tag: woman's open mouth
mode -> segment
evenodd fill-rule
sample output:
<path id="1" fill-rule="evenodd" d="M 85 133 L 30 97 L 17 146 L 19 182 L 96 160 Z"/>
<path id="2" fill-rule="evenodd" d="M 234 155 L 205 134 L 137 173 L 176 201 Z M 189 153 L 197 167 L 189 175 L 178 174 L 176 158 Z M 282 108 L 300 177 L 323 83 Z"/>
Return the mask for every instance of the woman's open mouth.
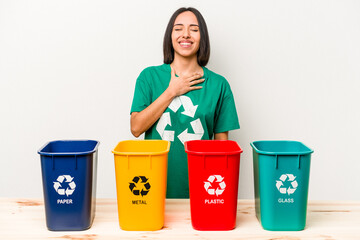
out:
<path id="1" fill-rule="evenodd" d="M 186 41 L 182 41 L 179 43 L 181 47 L 186 48 L 188 48 L 192 46 L 192 42 Z"/>

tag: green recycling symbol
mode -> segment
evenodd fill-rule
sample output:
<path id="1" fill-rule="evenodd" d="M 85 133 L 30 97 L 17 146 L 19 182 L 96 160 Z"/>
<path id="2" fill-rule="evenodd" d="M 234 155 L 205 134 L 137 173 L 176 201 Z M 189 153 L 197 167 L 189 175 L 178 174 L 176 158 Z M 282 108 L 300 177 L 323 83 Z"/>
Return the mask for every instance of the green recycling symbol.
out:
<path id="1" fill-rule="evenodd" d="M 150 185 L 149 181 L 148 183 L 148 178 L 147 178 L 144 176 L 135 176 L 132 181 L 132 182 L 129 183 L 129 188 L 132 193 L 137 196 L 141 195 L 142 197 L 148 194 L 149 191 L 151 186 Z"/>
<path id="2" fill-rule="evenodd" d="M 194 118 L 198 105 L 194 106 L 190 98 L 187 96 L 182 95 L 173 99 L 168 108 L 176 113 L 181 106 L 183 106 L 184 110 L 182 114 L 192 118 Z M 202 126 L 201 122 L 199 118 L 195 120 L 190 122 L 192 128 L 195 133 L 188 133 L 188 128 L 187 128 L 177 136 L 183 144 L 187 141 L 192 140 L 200 140 L 204 134 L 204 130 Z M 173 126 L 171 124 L 170 112 L 164 112 L 160 118 L 156 127 L 157 131 L 163 140 L 174 141 L 175 131 L 165 130 L 167 125 Z"/>

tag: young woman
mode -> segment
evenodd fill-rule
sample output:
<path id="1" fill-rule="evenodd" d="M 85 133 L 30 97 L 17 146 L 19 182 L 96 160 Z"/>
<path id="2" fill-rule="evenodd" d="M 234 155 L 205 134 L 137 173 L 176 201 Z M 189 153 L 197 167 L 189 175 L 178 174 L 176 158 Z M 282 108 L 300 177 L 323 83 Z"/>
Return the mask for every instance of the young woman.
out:
<path id="1" fill-rule="evenodd" d="M 200 12 L 193 8 L 180 8 L 172 16 L 169 22 L 165 33 L 163 46 L 164 58 L 164 65 L 149 67 L 142 71 L 137 80 L 131 111 L 131 132 L 136 138 L 145 132 L 145 139 L 161 139 L 171 141 L 171 145 L 168 159 L 167 198 L 189 198 L 187 161 L 187 157 L 184 148 L 184 142 L 190 140 L 211 139 L 228 140 L 228 131 L 240 128 L 232 92 L 228 83 L 225 78 L 211 71 L 205 67 L 209 60 L 210 50 L 209 38 L 206 24 Z"/>

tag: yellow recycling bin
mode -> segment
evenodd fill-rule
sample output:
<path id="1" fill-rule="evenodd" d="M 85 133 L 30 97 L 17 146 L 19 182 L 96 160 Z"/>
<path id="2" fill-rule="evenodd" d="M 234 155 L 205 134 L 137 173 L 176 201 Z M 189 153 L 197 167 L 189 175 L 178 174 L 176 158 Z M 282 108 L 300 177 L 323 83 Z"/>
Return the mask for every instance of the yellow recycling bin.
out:
<path id="1" fill-rule="evenodd" d="M 118 212 L 120 228 L 124 230 L 141 231 L 152 231 L 161 229 L 164 224 L 164 216 L 166 192 L 167 170 L 167 160 L 170 147 L 170 142 L 162 140 L 129 140 L 119 142 L 113 151 L 114 155 L 117 192 Z"/>

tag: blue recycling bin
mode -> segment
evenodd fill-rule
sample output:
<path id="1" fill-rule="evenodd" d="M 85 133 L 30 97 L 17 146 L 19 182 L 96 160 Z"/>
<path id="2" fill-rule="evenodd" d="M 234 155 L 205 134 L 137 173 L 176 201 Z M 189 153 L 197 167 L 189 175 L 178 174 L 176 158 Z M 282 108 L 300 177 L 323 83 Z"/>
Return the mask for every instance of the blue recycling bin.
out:
<path id="1" fill-rule="evenodd" d="M 85 230 L 91 227 L 95 215 L 96 195 L 97 150 L 100 142 L 92 140 L 62 140 L 60 141 L 52 141 L 45 144 L 38 152 L 40 154 L 41 162 L 43 186 L 45 208 L 47 228 L 52 231 L 72 231 Z"/>

